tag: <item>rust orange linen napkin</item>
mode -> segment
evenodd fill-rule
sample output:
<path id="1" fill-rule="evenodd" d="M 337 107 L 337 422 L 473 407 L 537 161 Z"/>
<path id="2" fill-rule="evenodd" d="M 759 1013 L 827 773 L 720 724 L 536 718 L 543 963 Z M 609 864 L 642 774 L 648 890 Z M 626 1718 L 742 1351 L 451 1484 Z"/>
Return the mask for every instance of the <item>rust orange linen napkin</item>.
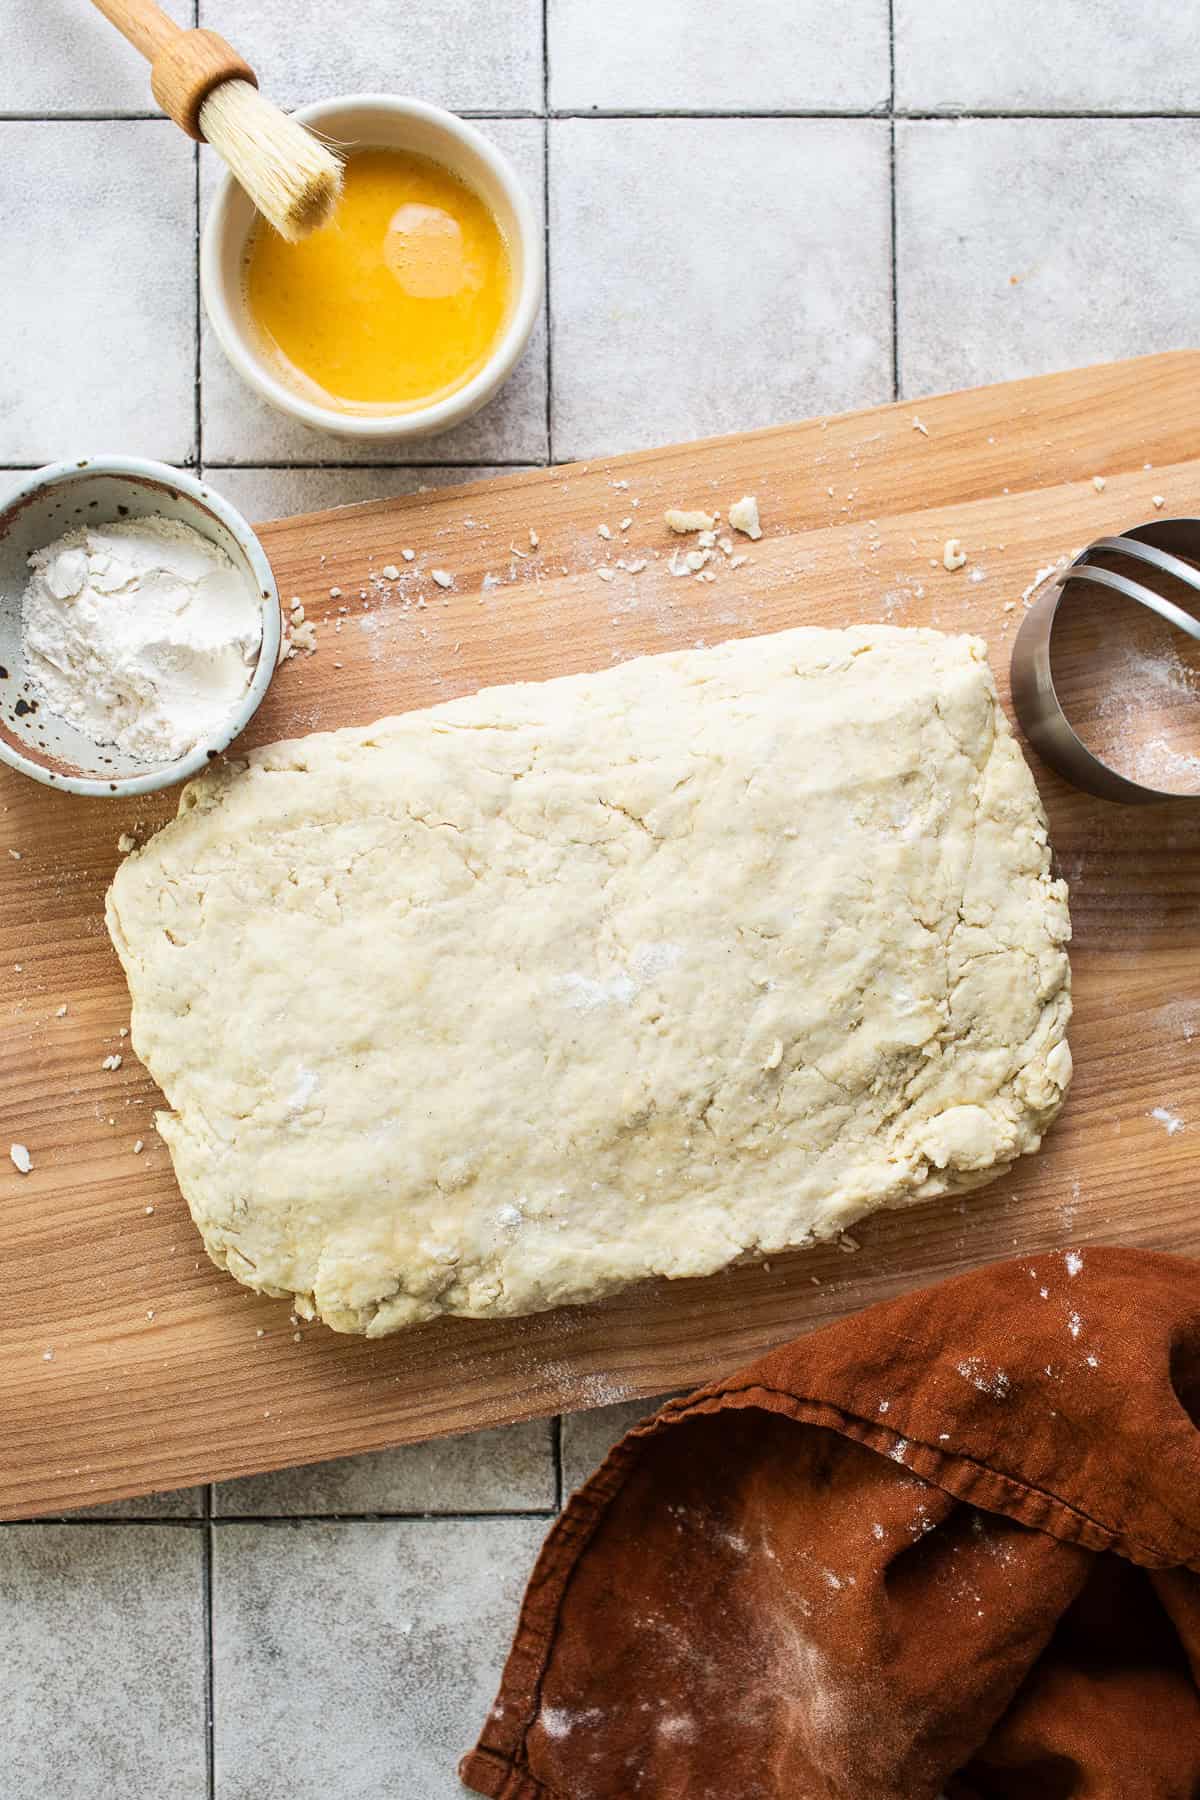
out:
<path id="1" fill-rule="evenodd" d="M 1088 1248 L 1002 1263 L 883 1305 L 788 1344 L 736 1376 L 673 1403 L 619 1445 L 555 1524 L 533 1573 L 495 1707 L 460 1774 L 478 1794 L 510 1800 L 937 1800 L 1199 1800 L 1200 1778 L 1200 1263 L 1147 1253 Z"/>

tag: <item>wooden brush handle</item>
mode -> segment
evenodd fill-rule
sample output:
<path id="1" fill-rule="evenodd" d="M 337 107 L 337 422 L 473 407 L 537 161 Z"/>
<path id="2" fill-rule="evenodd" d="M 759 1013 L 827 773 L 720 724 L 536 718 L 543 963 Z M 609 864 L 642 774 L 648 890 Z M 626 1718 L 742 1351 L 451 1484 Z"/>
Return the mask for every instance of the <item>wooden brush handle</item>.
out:
<path id="1" fill-rule="evenodd" d="M 213 90 L 228 80 L 239 79 L 258 85 L 253 70 L 219 34 L 203 28 L 187 29 L 180 26 L 152 0 L 92 0 L 96 7 L 151 64 L 151 87 L 160 107 L 193 139 L 204 140 L 199 125 L 200 109 Z"/>

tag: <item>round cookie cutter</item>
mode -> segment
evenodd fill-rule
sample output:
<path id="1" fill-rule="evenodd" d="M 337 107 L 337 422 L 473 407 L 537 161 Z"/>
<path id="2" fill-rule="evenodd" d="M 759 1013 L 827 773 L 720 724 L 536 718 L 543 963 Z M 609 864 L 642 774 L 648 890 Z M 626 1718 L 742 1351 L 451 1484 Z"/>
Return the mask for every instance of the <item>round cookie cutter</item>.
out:
<path id="1" fill-rule="evenodd" d="M 1013 648 L 1011 674 L 1013 704 L 1028 739 L 1042 759 L 1075 786 L 1099 797 L 1125 804 L 1200 801 L 1200 790 L 1194 793 L 1156 789 L 1125 777 L 1094 753 L 1072 728 L 1056 691 L 1052 665 L 1052 637 L 1056 614 L 1068 584 L 1084 583 L 1120 594 L 1153 612 L 1194 639 L 1200 640 L 1200 618 L 1139 579 L 1096 562 L 1097 556 L 1127 561 L 1136 575 L 1152 576 L 1154 572 L 1177 580 L 1200 599 L 1200 565 L 1187 557 L 1200 558 L 1200 519 L 1176 518 L 1155 520 L 1119 535 L 1097 539 L 1052 579 L 1024 617 Z"/>

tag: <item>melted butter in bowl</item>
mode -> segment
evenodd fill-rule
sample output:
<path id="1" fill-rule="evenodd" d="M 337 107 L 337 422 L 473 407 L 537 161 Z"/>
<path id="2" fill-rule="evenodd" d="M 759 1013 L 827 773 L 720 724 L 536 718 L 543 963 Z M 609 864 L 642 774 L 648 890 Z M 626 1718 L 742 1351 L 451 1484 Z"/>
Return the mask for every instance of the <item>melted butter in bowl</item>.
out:
<path id="1" fill-rule="evenodd" d="M 244 303 L 264 353 L 280 380 L 315 403 L 359 415 L 417 410 L 460 389 L 484 368 L 511 316 L 514 284 L 508 246 L 499 224 L 482 197 L 460 177 L 431 158 L 399 148 L 354 150 L 346 160 L 344 194 L 332 223 L 297 244 L 289 244 L 260 222 L 254 228 L 246 249 Z"/>

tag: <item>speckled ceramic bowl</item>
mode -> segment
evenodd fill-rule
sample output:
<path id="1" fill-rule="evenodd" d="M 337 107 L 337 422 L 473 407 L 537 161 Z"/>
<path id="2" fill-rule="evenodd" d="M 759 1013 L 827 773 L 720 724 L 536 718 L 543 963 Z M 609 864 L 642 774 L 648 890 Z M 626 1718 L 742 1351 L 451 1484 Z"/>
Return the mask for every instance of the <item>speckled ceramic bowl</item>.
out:
<path id="1" fill-rule="evenodd" d="M 0 511 L 0 759 L 37 780 L 79 794 L 107 797 L 134 795 L 170 786 L 197 773 L 238 735 L 258 707 L 277 665 L 282 622 L 275 580 L 262 546 L 246 521 L 205 482 L 165 465 L 138 458 L 104 457 L 50 465 L 26 477 Z M 21 598 L 29 577 L 28 556 L 75 526 L 155 515 L 186 524 L 225 550 L 261 600 L 263 636 L 258 661 L 249 686 L 220 728 L 179 759 L 164 765 L 148 764 L 91 738 L 45 710 L 27 677 L 21 642 Z"/>

